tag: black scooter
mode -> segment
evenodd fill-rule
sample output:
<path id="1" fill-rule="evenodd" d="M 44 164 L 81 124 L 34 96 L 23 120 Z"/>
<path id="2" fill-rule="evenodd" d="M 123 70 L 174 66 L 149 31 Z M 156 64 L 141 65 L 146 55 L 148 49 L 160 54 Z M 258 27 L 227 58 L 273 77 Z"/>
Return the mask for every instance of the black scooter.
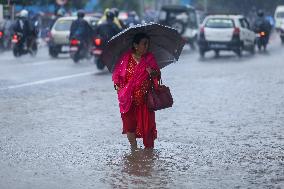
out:
<path id="1" fill-rule="evenodd" d="M 4 47 L 4 33 L 1 29 L 0 32 L 0 49 L 2 52 L 5 48 Z"/>
<path id="2" fill-rule="evenodd" d="M 27 42 L 24 41 L 23 34 L 18 32 L 17 32 L 12 35 L 12 45 L 13 53 L 15 57 L 20 57 L 18 56 L 24 55 L 29 53 L 31 56 L 35 56 L 37 53 L 38 48 L 37 45 L 36 39 L 30 38 L 27 39 Z M 28 42 L 29 44 L 29 45 L 27 44 Z"/>
<path id="3" fill-rule="evenodd" d="M 74 63 L 78 63 L 79 61 L 80 60 L 85 58 L 89 59 L 91 58 L 91 54 L 88 46 L 85 42 L 74 37 L 70 39 L 70 56 L 74 62 Z"/>
<path id="4" fill-rule="evenodd" d="M 94 59 L 94 63 L 96 64 L 97 68 L 97 69 L 102 70 L 105 68 L 105 65 L 102 63 L 101 56 L 103 52 L 105 44 L 106 44 L 104 40 L 99 36 L 97 36 L 93 38 L 93 47 L 92 54 L 93 54 L 95 58 Z"/>
<path id="5" fill-rule="evenodd" d="M 261 51 L 263 48 L 264 52 L 266 50 L 269 39 L 269 34 L 267 32 L 263 31 L 258 31 L 256 35 L 256 44 L 257 46 L 259 51 Z"/>

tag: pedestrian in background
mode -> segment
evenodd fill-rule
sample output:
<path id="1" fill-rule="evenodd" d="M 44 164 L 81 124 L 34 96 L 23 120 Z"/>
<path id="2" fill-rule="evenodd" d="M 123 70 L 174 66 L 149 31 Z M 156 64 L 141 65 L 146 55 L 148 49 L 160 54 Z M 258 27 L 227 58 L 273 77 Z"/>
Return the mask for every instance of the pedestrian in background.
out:
<path id="1" fill-rule="evenodd" d="M 154 87 L 158 87 L 158 82 L 160 79 L 160 69 L 152 52 L 148 52 L 150 41 L 150 37 L 144 33 L 139 33 L 134 36 L 131 49 L 126 52 L 121 56 L 114 69 L 112 78 L 116 90 L 117 90 L 120 109 L 123 126 L 122 133 L 126 134 L 132 149 L 137 149 L 137 143 L 136 138 L 143 138 L 143 143 L 146 148 L 154 148 L 154 141 L 157 137 L 157 133 L 155 119 L 155 112 L 148 109 L 146 102 L 146 95 L 154 83 Z"/>

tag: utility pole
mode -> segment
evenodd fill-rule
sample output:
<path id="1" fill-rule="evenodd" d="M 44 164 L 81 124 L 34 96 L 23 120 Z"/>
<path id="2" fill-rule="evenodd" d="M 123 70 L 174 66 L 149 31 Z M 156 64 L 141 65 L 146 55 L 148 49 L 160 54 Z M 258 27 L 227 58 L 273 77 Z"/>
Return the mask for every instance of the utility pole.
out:
<path id="1" fill-rule="evenodd" d="M 145 5 L 144 0 L 140 0 L 139 2 L 140 6 L 140 15 L 143 20 L 144 18 Z"/>
<path id="2" fill-rule="evenodd" d="M 206 14 L 208 11 L 208 0 L 204 0 L 203 5 L 204 3 L 204 10 Z"/>

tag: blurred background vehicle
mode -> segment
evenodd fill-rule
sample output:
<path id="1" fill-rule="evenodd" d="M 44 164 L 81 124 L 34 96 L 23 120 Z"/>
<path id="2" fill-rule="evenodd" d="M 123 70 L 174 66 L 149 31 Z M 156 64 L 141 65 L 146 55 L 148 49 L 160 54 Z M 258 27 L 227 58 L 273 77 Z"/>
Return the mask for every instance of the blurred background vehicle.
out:
<path id="1" fill-rule="evenodd" d="M 282 23 L 278 29 L 281 40 L 282 44 L 284 44 L 284 23 Z"/>
<path id="2" fill-rule="evenodd" d="M 118 14 L 118 19 L 122 21 L 124 26 L 124 28 L 126 28 L 137 24 L 141 24 L 141 20 L 137 13 L 135 12 L 137 11 L 120 11 L 119 16 Z"/>
<path id="3" fill-rule="evenodd" d="M 11 39 L 13 31 L 13 27 L 14 21 L 7 17 L 7 18 L 0 21 L 0 51 L 8 50 L 11 49 Z"/>
<path id="4" fill-rule="evenodd" d="M 145 12 L 143 21 L 147 23 L 152 22 L 158 22 L 159 15 L 159 11 L 150 9 L 151 10 L 146 10 Z"/>
<path id="5" fill-rule="evenodd" d="M 254 22 L 253 29 L 256 34 L 256 43 L 259 50 L 259 51 L 263 49 L 264 50 L 266 50 L 267 45 L 269 41 L 270 35 L 272 30 L 272 26 L 270 22 L 265 15 L 264 11 L 261 9 L 257 11 L 257 16 Z"/>
<path id="6" fill-rule="evenodd" d="M 94 62 L 99 70 L 103 70 L 105 66 L 102 62 L 101 57 L 102 53 L 105 49 L 105 47 L 107 43 L 112 37 L 120 32 L 121 32 L 121 28 L 114 22 L 114 18 L 115 18 L 119 19 L 116 16 L 117 14 L 110 10 L 111 11 L 106 12 L 106 20 L 101 23 L 98 23 L 97 27 L 95 28 L 93 42 L 93 52 L 94 58 L 95 56 Z"/>
<path id="7" fill-rule="evenodd" d="M 282 44 L 284 44 L 284 5 L 279 5 L 281 6 L 277 6 L 277 7 L 274 14 L 275 23 L 275 27 L 276 29 L 279 33 L 281 40 Z"/>
<path id="8" fill-rule="evenodd" d="M 279 5 L 281 6 L 277 6 L 274 14 L 275 23 L 275 27 L 276 29 L 280 29 L 282 24 L 284 23 L 284 5 Z"/>
<path id="9" fill-rule="evenodd" d="M 67 17 L 62 17 L 57 20 L 51 30 L 49 34 L 48 45 L 49 51 L 49 55 L 52 57 L 56 57 L 61 53 L 69 53 L 70 47 L 70 43 L 69 39 L 70 29 L 72 22 L 78 18 L 75 16 L 69 16 Z M 93 24 L 90 24 L 97 21 L 96 18 L 89 16 L 85 16 L 84 18 L 90 25 L 91 26 Z"/>
<path id="10" fill-rule="evenodd" d="M 161 24 L 169 26 L 175 28 L 182 36 L 190 46 L 193 49 L 195 49 L 195 43 L 197 42 L 197 38 L 199 23 L 196 12 L 194 7 L 186 5 L 164 5 L 166 6 L 162 6 L 162 7 L 159 14 L 159 18 L 158 22 Z"/>
<path id="11" fill-rule="evenodd" d="M 219 56 L 219 52 L 222 50 L 234 51 L 238 56 L 242 56 L 242 51 L 245 50 L 250 51 L 253 55 L 255 47 L 255 35 L 254 31 L 252 31 L 250 26 L 247 20 L 244 16 L 240 15 L 210 15 L 206 17 L 201 26 L 199 36 L 199 52 L 201 57 L 204 57 L 207 51 L 214 50 L 216 56 Z"/>

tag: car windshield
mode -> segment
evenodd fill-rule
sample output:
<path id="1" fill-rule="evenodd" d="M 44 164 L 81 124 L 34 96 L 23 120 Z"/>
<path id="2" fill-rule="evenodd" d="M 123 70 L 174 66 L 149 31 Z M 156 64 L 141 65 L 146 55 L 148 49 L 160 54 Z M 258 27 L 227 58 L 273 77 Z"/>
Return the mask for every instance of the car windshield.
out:
<path id="1" fill-rule="evenodd" d="M 284 12 L 278 12 L 276 15 L 277 18 L 284 18 Z"/>
<path id="2" fill-rule="evenodd" d="M 234 27 L 234 23 L 232 19 L 225 19 L 215 18 L 211 18 L 213 19 L 208 19 L 205 25 L 205 27 L 212 28 L 232 28 Z"/>
<path id="3" fill-rule="evenodd" d="M 72 23 L 72 20 L 58 20 L 55 25 L 54 29 L 58 31 L 69 31 Z"/>

